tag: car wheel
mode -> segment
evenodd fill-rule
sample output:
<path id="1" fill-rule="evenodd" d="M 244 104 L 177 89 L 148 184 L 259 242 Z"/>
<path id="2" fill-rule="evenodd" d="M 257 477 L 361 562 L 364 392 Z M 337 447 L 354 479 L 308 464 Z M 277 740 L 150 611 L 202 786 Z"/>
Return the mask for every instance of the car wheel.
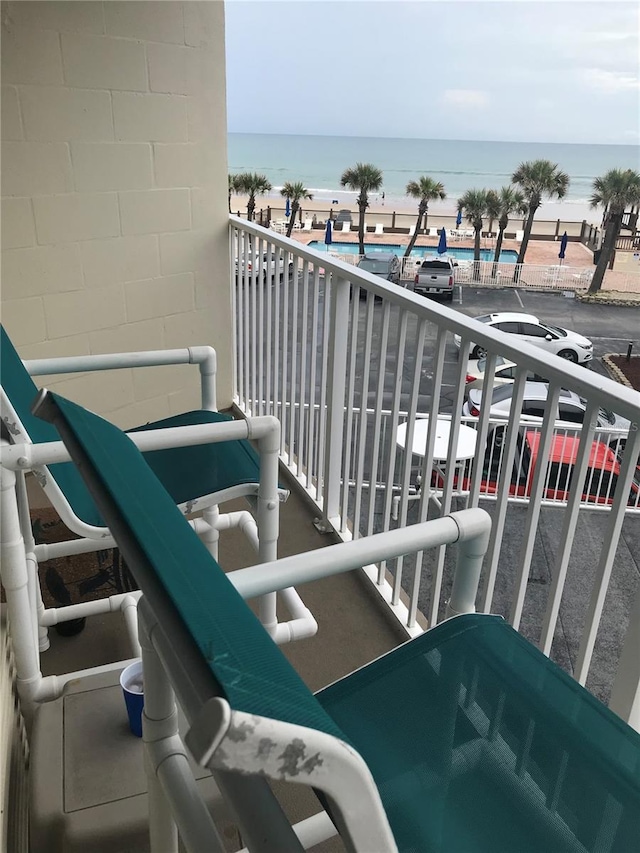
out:
<path id="1" fill-rule="evenodd" d="M 577 363 L 578 359 L 577 355 L 574 351 L 570 350 L 563 350 L 557 354 L 560 356 L 560 357 L 572 362 Z"/>
<path id="2" fill-rule="evenodd" d="M 475 345 L 473 349 L 471 354 L 471 358 L 474 359 L 484 358 L 487 354 L 486 349 L 479 345 Z"/>

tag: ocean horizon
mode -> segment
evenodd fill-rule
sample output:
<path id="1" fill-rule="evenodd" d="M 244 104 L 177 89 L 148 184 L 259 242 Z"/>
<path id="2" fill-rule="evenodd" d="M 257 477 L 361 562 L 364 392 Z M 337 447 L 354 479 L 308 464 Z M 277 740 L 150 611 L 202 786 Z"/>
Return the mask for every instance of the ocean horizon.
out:
<path id="1" fill-rule="evenodd" d="M 570 184 L 562 207 L 574 209 L 576 219 L 586 218 L 595 178 L 614 168 L 638 168 L 638 147 L 633 145 L 618 145 L 425 139 L 408 138 L 228 133 L 229 172 L 233 174 L 248 171 L 263 173 L 273 185 L 273 192 L 277 194 L 284 183 L 301 181 L 317 201 L 353 203 L 357 194 L 341 188 L 340 178 L 344 170 L 358 162 L 370 162 L 383 171 L 383 186 L 372 202 L 385 201 L 385 206 L 391 207 L 394 203 L 404 206 L 413 202 L 404 194 L 407 183 L 425 174 L 442 182 L 447 194 L 447 202 L 440 203 L 443 208 L 454 208 L 456 200 L 468 189 L 497 189 L 511 182 L 511 176 L 521 162 L 536 159 L 550 159 L 570 176 Z M 598 218 L 591 209 L 590 218 Z"/>

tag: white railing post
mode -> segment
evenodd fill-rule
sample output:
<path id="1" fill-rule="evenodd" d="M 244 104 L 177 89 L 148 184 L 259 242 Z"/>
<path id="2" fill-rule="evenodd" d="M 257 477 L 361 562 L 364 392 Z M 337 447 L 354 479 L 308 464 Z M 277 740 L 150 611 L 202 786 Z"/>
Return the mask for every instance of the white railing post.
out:
<path id="1" fill-rule="evenodd" d="M 634 604 L 630 614 L 629 624 L 612 691 L 609 704 L 610 708 L 640 733 L 640 586 L 636 593 Z"/>
<path id="2" fill-rule="evenodd" d="M 326 289 L 325 298 L 330 294 L 330 315 L 328 363 L 327 414 L 326 448 L 323 473 L 324 481 L 324 516 L 331 521 L 339 516 L 341 475 L 343 442 L 343 429 L 346 383 L 350 283 L 346 278 L 331 276 L 332 287 Z"/>

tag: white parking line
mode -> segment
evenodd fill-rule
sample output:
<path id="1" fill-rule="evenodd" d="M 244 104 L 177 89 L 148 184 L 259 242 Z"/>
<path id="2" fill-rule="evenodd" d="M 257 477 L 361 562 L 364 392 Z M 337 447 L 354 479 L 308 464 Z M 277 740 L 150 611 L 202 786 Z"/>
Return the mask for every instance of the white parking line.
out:
<path id="1" fill-rule="evenodd" d="M 514 292 L 517 299 L 520 305 L 520 307 L 524 309 L 524 305 L 522 301 L 519 293 L 517 289 L 514 289 Z"/>

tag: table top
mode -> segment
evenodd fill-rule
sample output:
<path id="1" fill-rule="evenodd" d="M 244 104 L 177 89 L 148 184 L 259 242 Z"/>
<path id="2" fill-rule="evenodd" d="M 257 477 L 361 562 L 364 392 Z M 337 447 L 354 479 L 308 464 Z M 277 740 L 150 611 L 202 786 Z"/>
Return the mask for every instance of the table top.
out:
<path id="1" fill-rule="evenodd" d="M 459 429 L 456 457 L 456 461 L 466 460 L 474 457 L 477 439 L 477 431 L 461 423 Z M 443 418 L 438 418 L 437 423 L 434 447 L 434 460 L 446 462 L 448 458 L 448 449 L 451 426 L 451 420 Z M 412 453 L 423 457 L 426 449 L 429 417 L 415 419 L 414 426 Z M 397 445 L 405 450 L 406 442 L 407 422 L 398 425 L 396 436 Z"/>

